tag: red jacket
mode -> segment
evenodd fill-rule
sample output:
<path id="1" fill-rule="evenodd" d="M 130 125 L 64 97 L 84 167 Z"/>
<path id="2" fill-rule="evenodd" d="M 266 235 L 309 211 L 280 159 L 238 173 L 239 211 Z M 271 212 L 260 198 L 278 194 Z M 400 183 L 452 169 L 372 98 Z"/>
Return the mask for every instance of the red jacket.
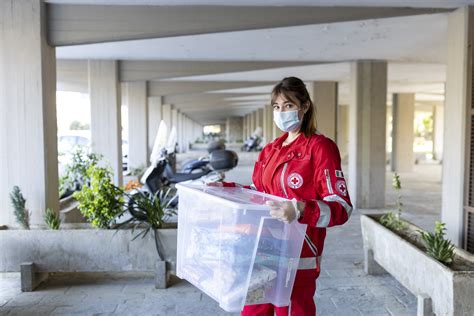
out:
<path id="1" fill-rule="evenodd" d="M 321 134 L 317 134 L 307 137 L 302 133 L 291 145 L 291 150 L 281 150 L 281 145 L 288 135 L 286 133 L 271 143 L 266 145 L 260 154 L 255 166 L 252 178 L 255 188 L 260 191 L 286 198 L 305 202 L 305 208 L 300 222 L 308 225 L 307 232 L 310 241 L 304 244 L 301 257 L 314 257 L 315 253 L 310 249 L 311 240 L 317 249 L 317 257 L 322 255 L 326 231 L 326 227 L 345 224 L 352 212 L 352 206 L 343 174 L 341 170 L 341 160 L 337 146 L 333 141 Z M 262 176 L 267 164 L 274 155 L 280 155 L 273 158 L 271 163 L 272 169 L 271 183 L 262 184 Z"/>

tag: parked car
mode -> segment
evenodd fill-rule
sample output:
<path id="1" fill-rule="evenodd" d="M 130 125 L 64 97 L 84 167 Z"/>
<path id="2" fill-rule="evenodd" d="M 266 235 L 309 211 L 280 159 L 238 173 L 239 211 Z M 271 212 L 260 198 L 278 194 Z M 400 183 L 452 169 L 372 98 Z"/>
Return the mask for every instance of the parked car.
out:
<path id="1" fill-rule="evenodd" d="M 91 146 L 91 135 L 90 130 L 68 130 L 66 131 L 58 131 L 58 152 L 59 174 L 61 176 L 65 165 L 67 165 L 70 161 L 70 153 L 72 153 L 74 149 L 80 147 L 84 148 L 89 153 Z M 129 147 L 128 140 L 122 138 L 122 162 L 123 170 L 127 170 L 128 164 L 128 149 Z"/>

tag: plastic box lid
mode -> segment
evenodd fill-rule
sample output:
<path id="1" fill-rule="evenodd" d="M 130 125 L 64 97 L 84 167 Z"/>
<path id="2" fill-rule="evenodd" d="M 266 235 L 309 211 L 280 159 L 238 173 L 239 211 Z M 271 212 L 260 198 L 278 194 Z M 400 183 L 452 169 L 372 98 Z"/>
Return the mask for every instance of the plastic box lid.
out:
<path id="1" fill-rule="evenodd" d="M 176 184 L 179 196 L 178 226 L 177 276 L 188 281 L 218 302 L 221 308 L 229 312 L 237 312 L 242 310 L 244 305 L 271 303 L 277 306 L 289 306 L 290 299 L 306 229 L 306 225 L 295 222 L 287 224 L 270 217 L 269 212 L 270 208 L 265 204 L 267 200 L 282 201 L 286 199 L 252 190 L 241 188 L 229 188 Z"/>

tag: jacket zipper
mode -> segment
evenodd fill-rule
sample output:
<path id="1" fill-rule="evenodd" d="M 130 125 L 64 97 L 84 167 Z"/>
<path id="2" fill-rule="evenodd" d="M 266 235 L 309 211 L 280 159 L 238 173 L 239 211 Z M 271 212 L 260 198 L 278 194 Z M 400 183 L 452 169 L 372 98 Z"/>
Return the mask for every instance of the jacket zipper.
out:
<path id="1" fill-rule="evenodd" d="M 288 198 L 288 196 L 287 192 L 285 188 L 284 176 L 287 168 L 288 163 L 285 163 L 284 165 L 280 179 L 280 182 L 282 190 L 285 195 L 286 198 Z"/>

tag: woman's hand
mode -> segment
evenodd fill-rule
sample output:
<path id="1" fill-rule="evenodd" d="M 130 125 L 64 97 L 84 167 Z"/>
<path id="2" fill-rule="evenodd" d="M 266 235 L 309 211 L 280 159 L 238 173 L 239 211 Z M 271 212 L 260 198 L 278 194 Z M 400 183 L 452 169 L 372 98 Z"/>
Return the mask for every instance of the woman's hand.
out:
<path id="1" fill-rule="evenodd" d="M 270 206 L 270 215 L 275 218 L 284 222 L 289 223 L 300 218 L 301 216 L 302 210 L 304 210 L 304 202 L 296 202 L 296 200 L 291 201 L 266 201 L 266 205 Z"/>
<path id="2" fill-rule="evenodd" d="M 222 182 L 208 182 L 210 183 L 205 183 L 206 186 L 218 187 L 222 187 L 224 186 Z"/>

